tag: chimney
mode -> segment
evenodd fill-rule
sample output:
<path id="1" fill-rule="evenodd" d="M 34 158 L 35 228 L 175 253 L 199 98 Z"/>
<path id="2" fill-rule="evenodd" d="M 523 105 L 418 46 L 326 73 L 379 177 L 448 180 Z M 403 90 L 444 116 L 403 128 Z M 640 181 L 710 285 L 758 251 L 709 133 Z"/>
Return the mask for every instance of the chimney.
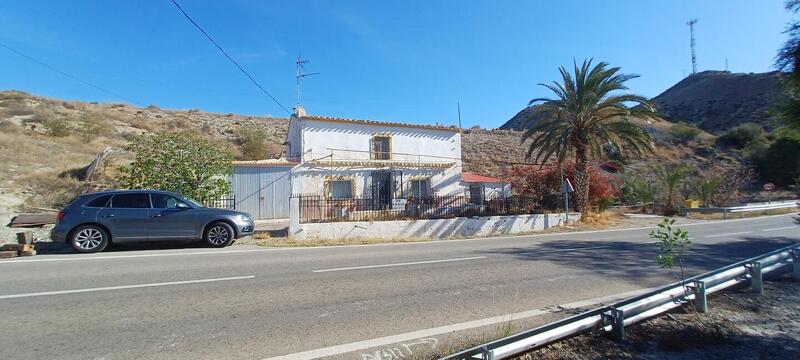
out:
<path id="1" fill-rule="evenodd" d="M 294 108 L 294 112 L 293 115 L 295 115 L 297 117 L 301 117 L 306 116 L 306 112 L 304 108 L 302 106 L 298 105 Z"/>

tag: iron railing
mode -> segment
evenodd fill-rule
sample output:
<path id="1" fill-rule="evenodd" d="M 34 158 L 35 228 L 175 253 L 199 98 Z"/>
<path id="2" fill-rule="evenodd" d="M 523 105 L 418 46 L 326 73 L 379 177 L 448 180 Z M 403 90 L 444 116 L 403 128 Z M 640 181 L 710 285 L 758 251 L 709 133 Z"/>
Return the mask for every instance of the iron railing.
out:
<path id="1" fill-rule="evenodd" d="M 443 358 L 441 360 L 480 359 L 491 360 L 508 358 L 587 331 L 598 331 L 611 332 L 620 340 L 624 335 L 624 327 L 665 312 L 691 302 L 699 312 L 706 312 L 708 308 L 707 295 L 748 281 L 754 291 L 763 293 L 763 276 L 768 273 L 775 272 L 791 267 L 794 279 L 800 279 L 800 244 L 795 244 L 723 267 L 613 304 L 595 309 L 475 347 Z"/>
<path id="2" fill-rule="evenodd" d="M 470 197 L 462 195 L 430 196 L 419 198 L 412 197 L 405 199 L 371 198 L 358 198 L 336 199 L 319 196 L 299 196 L 300 223 L 355 221 L 378 221 L 424 219 L 435 219 L 459 217 L 513 215 L 542 213 L 562 211 L 561 194 L 553 194 L 539 198 L 515 195 L 509 196 L 499 196 L 487 199 Z"/>
<path id="3" fill-rule="evenodd" d="M 201 201 L 206 207 L 213 208 L 217 208 L 235 210 L 236 208 L 235 197 L 230 197 L 228 198 L 222 198 L 205 200 Z"/>

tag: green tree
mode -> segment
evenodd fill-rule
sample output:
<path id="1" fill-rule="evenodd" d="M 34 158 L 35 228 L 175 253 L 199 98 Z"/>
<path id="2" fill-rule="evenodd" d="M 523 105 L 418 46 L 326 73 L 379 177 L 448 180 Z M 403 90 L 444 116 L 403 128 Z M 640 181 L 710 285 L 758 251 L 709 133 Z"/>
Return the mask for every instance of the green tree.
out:
<path id="1" fill-rule="evenodd" d="M 697 126 L 683 122 L 679 122 L 671 126 L 670 131 L 671 136 L 676 143 L 684 144 L 696 138 L 700 134 L 700 130 Z"/>
<path id="2" fill-rule="evenodd" d="M 630 122 L 630 118 L 654 119 L 658 117 L 653 103 L 643 96 L 625 93 L 619 93 L 629 89 L 624 85 L 627 81 L 638 77 L 638 75 L 621 74 L 618 67 L 611 67 L 603 61 L 592 67 L 592 60 L 585 60 L 580 67 L 574 63 L 574 76 L 564 67 L 560 67 L 561 83 L 539 84 L 556 94 L 554 98 L 537 98 L 530 101 L 531 119 L 542 118 L 537 123 L 530 123 L 522 138 L 523 143 L 527 140 L 532 139 L 525 158 L 533 158 L 536 163 L 543 163 L 555 155 L 559 163 L 563 163 L 568 156 L 574 156 L 576 167 L 574 179 L 575 190 L 574 196 L 577 209 L 585 214 L 589 207 L 588 195 L 589 187 L 589 163 L 592 158 L 600 158 L 607 143 L 623 144 L 636 155 L 652 150 L 652 142 L 648 133 L 638 125 Z M 638 106 L 630 107 L 626 104 L 634 104 Z"/>
<path id="3" fill-rule="evenodd" d="M 762 127 L 753 123 L 743 123 L 731 129 L 717 139 L 717 143 L 723 145 L 738 149 L 742 149 L 755 142 L 765 143 L 766 139 L 764 131 Z"/>
<path id="4" fill-rule="evenodd" d="M 775 64 L 778 69 L 784 71 L 788 71 L 788 75 L 783 77 L 782 82 L 786 99 L 779 105 L 779 115 L 784 124 L 795 129 L 800 129 L 800 21 L 792 21 L 784 32 L 789 36 L 783 47 L 779 50 Z M 785 4 L 786 9 L 791 12 L 796 13 L 800 10 L 800 0 L 788 0 Z"/>
<path id="5" fill-rule="evenodd" d="M 800 176 L 800 138 L 788 137 L 784 136 L 777 139 L 773 142 L 763 151 L 755 155 L 750 159 L 756 168 L 762 180 L 766 182 L 772 182 L 780 186 L 786 186 L 794 184 L 794 179 Z"/>
<path id="6" fill-rule="evenodd" d="M 707 207 L 712 200 L 714 195 L 723 183 L 723 179 L 720 177 L 711 175 L 713 176 L 705 176 L 697 178 L 692 185 L 694 193 L 699 197 L 702 203 L 702 206 Z"/>
<path id="7" fill-rule="evenodd" d="M 664 203 L 664 211 L 665 215 L 673 215 L 676 213 L 674 199 L 675 191 L 682 182 L 689 171 L 686 167 L 676 164 L 663 164 L 653 167 L 654 174 L 661 184 L 665 192 Z"/>
<path id="8" fill-rule="evenodd" d="M 247 128 L 242 131 L 239 137 L 242 149 L 243 157 L 246 160 L 258 160 L 267 158 L 266 134 L 264 130 L 253 128 Z"/>
<path id="9" fill-rule="evenodd" d="M 121 168 L 121 183 L 124 187 L 134 189 L 153 189 L 173 191 L 194 199 L 205 200 L 220 198 L 229 194 L 230 186 L 228 178 L 232 172 L 233 155 L 226 144 L 213 142 L 191 133 L 171 133 L 155 135 L 141 135 L 127 146 L 126 150 L 133 152 L 135 157 L 132 163 Z"/>

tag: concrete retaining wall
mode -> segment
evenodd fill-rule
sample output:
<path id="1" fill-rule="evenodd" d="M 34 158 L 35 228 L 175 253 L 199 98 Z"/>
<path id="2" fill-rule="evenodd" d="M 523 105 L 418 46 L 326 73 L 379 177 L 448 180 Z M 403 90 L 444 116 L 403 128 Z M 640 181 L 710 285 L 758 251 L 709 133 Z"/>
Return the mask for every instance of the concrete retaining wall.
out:
<path id="1" fill-rule="evenodd" d="M 376 238 L 388 239 L 397 238 L 434 238 L 475 237 L 505 235 L 539 231 L 564 224 L 564 214 L 540 214 L 505 216 L 419 220 L 337 222 L 327 223 L 299 223 L 299 207 L 295 198 L 290 203 L 290 218 L 289 237 L 297 240 L 308 239 Z M 579 220 L 580 213 L 569 214 L 570 223 Z"/>

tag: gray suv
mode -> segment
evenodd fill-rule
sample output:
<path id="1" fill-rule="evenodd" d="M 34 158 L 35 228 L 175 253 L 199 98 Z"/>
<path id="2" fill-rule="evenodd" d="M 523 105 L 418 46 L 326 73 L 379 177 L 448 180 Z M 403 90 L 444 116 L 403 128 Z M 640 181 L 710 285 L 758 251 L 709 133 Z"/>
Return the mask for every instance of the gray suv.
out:
<path id="1" fill-rule="evenodd" d="M 94 193 L 80 196 L 58 213 L 56 225 L 51 232 L 51 237 L 54 242 L 66 242 L 77 252 L 85 253 L 102 251 L 111 242 L 117 243 L 168 240 L 202 240 L 212 247 L 223 247 L 232 243 L 234 239 L 253 234 L 254 227 L 253 220 L 249 214 L 225 209 L 207 208 L 195 201 L 176 193 L 152 190 L 122 190 Z"/>

